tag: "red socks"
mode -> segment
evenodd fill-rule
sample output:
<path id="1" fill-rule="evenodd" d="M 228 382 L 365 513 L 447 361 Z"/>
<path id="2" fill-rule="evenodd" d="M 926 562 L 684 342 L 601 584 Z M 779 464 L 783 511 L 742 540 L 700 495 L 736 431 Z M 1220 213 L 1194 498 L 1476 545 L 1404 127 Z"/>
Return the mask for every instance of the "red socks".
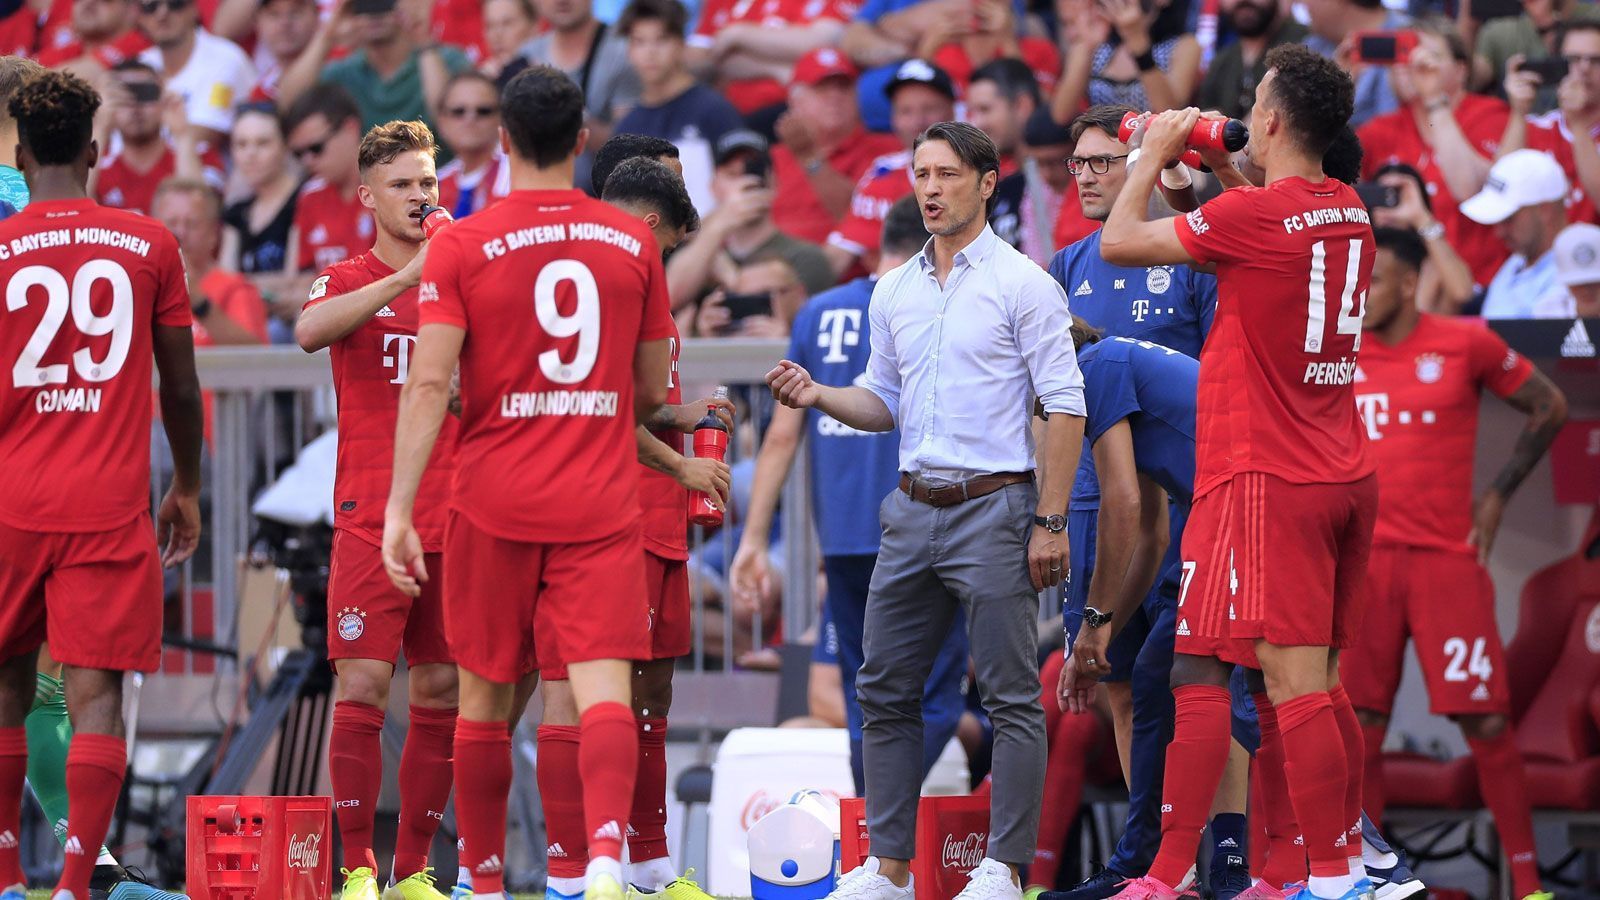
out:
<path id="1" fill-rule="evenodd" d="M 20 817 L 24 784 L 27 766 L 27 741 L 25 727 L 0 729 L 0 889 L 16 884 L 24 884 L 24 874 L 20 866 L 19 851 Z"/>
<path id="2" fill-rule="evenodd" d="M 455 729 L 454 749 L 457 817 L 465 852 L 461 863 L 472 872 L 474 892 L 479 895 L 490 895 L 503 891 L 503 860 L 508 798 L 512 781 L 512 767 L 510 734 L 504 721 L 481 722 L 459 719 Z"/>
<path id="3" fill-rule="evenodd" d="M 99 850 L 106 837 L 110 821 L 120 794 L 127 763 L 127 751 L 124 737 L 79 732 L 73 737 L 67 754 L 66 775 L 69 807 L 64 869 L 55 891 L 71 891 L 74 897 L 86 898 Z"/>
<path id="4" fill-rule="evenodd" d="M 1231 700 L 1228 688 L 1209 685 L 1184 685 L 1173 690 L 1176 708 L 1173 740 L 1167 747 L 1163 800 L 1162 835 L 1160 848 L 1148 874 L 1168 887 L 1176 886 L 1195 863 L 1198 846 L 1226 763 L 1229 745 Z"/>
<path id="5" fill-rule="evenodd" d="M 589 836 L 590 857 L 621 860 L 625 825 L 634 794 L 638 767 L 639 733 L 635 718 L 628 706 L 613 701 L 593 705 L 581 715 L 580 725 L 579 770 L 584 787 L 584 817 Z"/>
<path id="6" fill-rule="evenodd" d="M 329 749 L 329 774 L 343 847 L 344 866 L 352 870 L 364 867 L 377 871 L 376 860 L 372 849 L 375 811 L 382 780 L 382 753 L 379 735 L 385 718 L 384 711 L 369 704 L 342 700 L 335 703 Z"/>
<path id="7" fill-rule="evenodd" d="M 1363 799 L 1363 808 L 1371 820 L 1376 824 L 1380 824 L 1386 807 L 1386 795 L 1382 772 L 1382 747 L 1386 736 L 1387 722 L 1382 725 L 1362 725 L 1362 731 L 1364 748 Z"/>
<path id="8" fill-rule="evenodd" d="M 452 785 L 452 758 L 457 710 L 421 707 L 413 704 L 409 709 L 409 728 L 399 767 L 400 805 L 392 878 L 396 883 L 426 869 L 429 849 L 449 798 Z"/>
<path id="9" fill-rule="evenodd" d="M 537 731 L 537 753 L 536 777 L 546 822 L 547 839 L 548 875 L 552 878 L 584 878 L 588 859 L 588 836 L 584 821 L 584 787 L 579 773 L 580 731 L 577 726 L 541 725 Z"/>
<path id="10" fill-rule="evenodd" d="M 1050 800 L 1041 807 L 1035 855 L 1028 871 L 1027 886 L 1042 886 L 1054 891 L 1061 861 L 1060 856 L 1067 835 L 1079 811 L 1088 759 L 1099 730 L 1097 716 L 1061 714 L 1057 716 L 1049 733 L 1048 758 L 1042 796 Z M 1046 702 L 1053 706 L 1055 702 L 1052 696 Z"/>
<path id="11" fill-rule="evenodd" d="M 1347 859 L 1345 834 L 1346 754 L 1337 719 L 1328 692 L 1315 692 L 1276 705 L 1278 727 L 1283 737 L 1286 758 L 1285 773 L 1289 794 L 1305 840 L 1311 877 L 1348 877 L 1350 873 Z"/>
<path id="12" fill-rule="evenodd" d="M 1344 748 L 1346 763 L 1346 796 L 1344 809 L 1347 845 L 1346 858 L 1360 856 L 1361 852 L 1361 819 L 1365 765 L 1364 735 L 1357 715 L 1341 683 L 1328 691 Z"/>
<path id="13" fill-rule="evenodd" d="M 1504 850 L 1510 862 L 1514 896 L 1522 897 L 1542 889 L 1537 862 L 1523 760 L 1516 746 L 1513 729 L 1509 725 L 1497 736 L 1489 740 L 1467 739 L 1474 757 L 1481 794 L 1494 819 Z"/>
<path id="14" fill-rule="evenodd" d="M 1305 881 L 1308 875 L 1304 845 L 1284 774 L 1285 763 L 1283 737 L 1279 727 L 1277 710 L 1265 693 L 1252 695 L 1257 709 L 1261 740 L 1254 766 L 1264 830 L 1267 838 L 1267 855 L 1259 876 L 1266 884 L 1277 886 Z"/>
<path id="15" fill-rule="evenodd" d="M 630 859 L 635 863 L 667 857 L 666 809 L 667 767 L 665 752 L 667 721 L 664 717 L 638 718 L 638 768 L 629 821 L 628 843 Z"/>

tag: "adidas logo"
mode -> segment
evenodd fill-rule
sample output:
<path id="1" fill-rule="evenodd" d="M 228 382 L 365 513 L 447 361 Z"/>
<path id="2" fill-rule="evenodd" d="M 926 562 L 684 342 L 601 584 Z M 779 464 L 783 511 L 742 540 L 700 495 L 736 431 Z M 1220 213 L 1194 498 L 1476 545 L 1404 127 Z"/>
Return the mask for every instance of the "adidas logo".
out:
<path id="1" fill-rule="evenodd" d="M 626 837 L 631 840 L 639 837 L 640 834 L 631 823 L 626 826 Z M 647 725 L 646 728 L 651 727 Z"/>
<path id="2" fill-rule="evenodd" d="M 1238 846 L 1237 842 L 1231 838 L 1226 838 L 1216 844 L 1219 849 L 1228 848 L 1237 848 Z"/>
<path id="3" fill-rule="evenodd" d="M 397 315 L 389 306 L 385 305 L 374 315 L 377 317 L 394 317 Z"/>
<path id="4" fill-rule="evenodd" d="M 1176 627 L 1175 634 L 1179 636 L 1190 636 L 1190 630 L 1186 618 L 1181 620 Z"/>
<path id="5" fill-rule="evenodd" d="M 1335 847 L 1343 847 L 1348 846 L 1348 842 L 1347 835 L 1341 834 L 1335 842 Z"/>
<path id="6" fill-rule="evenodd" d="M 1085 296 L 1092 295 L 1093 292 L 1092 287 L 1088 281 L 1084 280 L 1078 288 L 1074 292 L 1073 296 Z"/>
<path id="7" fill-rule="evenodd" d="M 74 835 L 69 837 L 64 847 L 64 853 L 71 855 L 83 855 L 84 851 L 78 837 Z"/>
<path id="8" fill-rule="evenodd" d="M 547 848 L 547 856 L 551 858 L 567 858 L 567 853 L 560 843 L 552 843 Z"/>
<path id="9" fill-rule="evenodd" d="M 597 829 L 592 836 L 592 840 L 622 840 L 622 831 L 616 820 L 609 820 Z"/>
<path id="10" fill-rule="evenodd" d="M 492 874 L 502 871 L 502 863 L 500 857 L 497 855 L 492 855 L 481 862 L 474 868 L 474 872 L 480 874 Z"/>
<path id="11" fill-rule="evenodd" d="M 14 833 L 8 829 L 4 832 L 0 832 L 0 850 L 10 850 L 18 848 L 18 840 Z"/>
<path id="12" fill-rule="evenodd" d="M 1564 358 L 1592 358 L 1596 356 L 1596 346 L 1590 338 L 1581 320 L 1575 320 L 1571 328 L 1563 340 L 1560 349 L 1560 356 Z"/>
<path id="13" fill-rule="evenodd" d="M 1487 702 L 1490 698 L 1490 692 L 1485 683 L 1480 682 L 1470 695 L 1470 699 L 1477 702 Z"/>

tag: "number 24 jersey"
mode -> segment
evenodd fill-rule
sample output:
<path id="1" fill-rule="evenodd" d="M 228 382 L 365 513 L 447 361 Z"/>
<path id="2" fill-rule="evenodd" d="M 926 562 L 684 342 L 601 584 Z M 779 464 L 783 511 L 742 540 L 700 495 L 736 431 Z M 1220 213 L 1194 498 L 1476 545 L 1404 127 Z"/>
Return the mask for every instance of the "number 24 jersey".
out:
<path id="1" fill-rule="evenodd" d="M 1195 494 L 1196 498 L 1243 472 L 1264 472 L 1294 483 L 1350 483 L 1373 472 L 1353 390 L 1364 308 L 1375 252 L 1373 235 L 1365 206 L 1352 188 L 1331 178 L 1317 184 L 1292 176 L 1263 187 L 1231 188 L 1175 223 L 1178 239 L 1198 262 L 1217 264 L 1218 300 L 1213 326 L 1202 351 L 1198 396 Z"/>
<path id="2" fill-rule="evenodd" d="M 453 507 L 486 532 L 505 539 L 532 543 L 572 543 L 601 539 L 638 524 L 640 515 L 633 403 L 633 367 L 637 344 L 674 336 L 664 272 L 655 238 L 639 219 L 575 191 L 516 191 L 495 205 L 445 229 L 431 243 L 419 291 L 419 325 L 445 324 L 466 330 L 460 361 L 462 418 Z"/>

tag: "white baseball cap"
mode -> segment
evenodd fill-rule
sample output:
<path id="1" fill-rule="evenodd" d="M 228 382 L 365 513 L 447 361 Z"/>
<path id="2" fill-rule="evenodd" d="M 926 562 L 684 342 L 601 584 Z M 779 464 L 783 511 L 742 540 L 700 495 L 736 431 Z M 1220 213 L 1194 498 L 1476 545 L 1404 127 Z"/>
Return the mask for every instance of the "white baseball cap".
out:
<path id="1" fill-rule="evenodd" d="M 1557 281 L 1561 284 L 1568 286 L 1600 283 L 1600 226 L 1587 223 L 1576 223 L 1566 227 L 1556 238 L 1553 249 L 1557 268 Z"/>
<path id="2" fill-rule="evenodd" d="M 1508 154 L 1494 163 L 1482 190 L 1460 205 L 1460 211 L 1473 221 L 1483 225 L 1495 225 L 1505 220 L 1522 208 L 1566 199 L 1569 189 L 1567 179 L 1559 163 L 1550 154 L 1530 149 L 1521 149 Z"/>

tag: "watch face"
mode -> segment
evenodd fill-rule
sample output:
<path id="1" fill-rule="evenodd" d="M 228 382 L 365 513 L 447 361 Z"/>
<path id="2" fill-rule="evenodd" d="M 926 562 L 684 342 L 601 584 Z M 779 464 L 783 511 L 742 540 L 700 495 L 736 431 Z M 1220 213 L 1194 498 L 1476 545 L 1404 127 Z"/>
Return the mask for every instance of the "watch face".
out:
<path id="1" fill-rule="evenodd" d="M 1052 515 L 1047 517 L 1047 530 L 1054 532 L 1064 531 L 1066 523 L 1065 516 L 1061 515 Z"/>

